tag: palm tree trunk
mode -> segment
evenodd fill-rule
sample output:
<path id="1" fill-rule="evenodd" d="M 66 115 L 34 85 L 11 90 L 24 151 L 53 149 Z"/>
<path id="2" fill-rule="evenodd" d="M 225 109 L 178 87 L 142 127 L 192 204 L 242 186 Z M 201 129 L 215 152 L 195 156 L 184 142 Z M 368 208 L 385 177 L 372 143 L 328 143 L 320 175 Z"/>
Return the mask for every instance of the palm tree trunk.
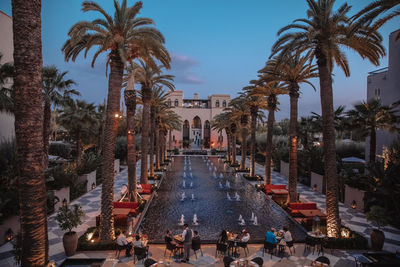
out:
<path id="1" fill-rule="evenodd" d="M 76 134 L 76 145 L 77 155 L 76 164 L 78 168 L 81 164 L 82 152 L 82 144 L 81 146 L 82 134 L 81 130 L 78 126 Z"/>
<path id="2" fill-rule="evenodd" d="M 270 109 L 269 110 L 267 124 L 267 134 L 266 147 L 265 168 L 265 173 L 264 184 L 271 184 L 271 169 L 272 149 L 273 125 L 275 120 L 274 115 L 274 108 Z"/>
<path id="3" fill-rule="evenodd" d="M 102 152 L 103 142 L 103 125 L 101 124 L 98 131 L 97 142 L 97 156 L 100 156 Z"/>
<path id="4" fill-rule="evenodd" d="M 100 240 L 114 240 L 115 236 L 114 231 L 113 204 L 114 182 L 114 169 L 115 147 L 118 125 L 118 118 L 114 115 L 119 114 L 120 110 L 121 89 L 124 65 L 117 51 L 112 51 L 110 54 L 111 60 L 110 64 L 109 87 L 108 93 L 106 117 L 104 138 L 103 147 L 102 172 L 103 180 L 102 184 L 101 207 L 101 221 Z"/>
<path id="5" fill-rule="evenodd" d="M 241 149 L 241 160 L 240 169 L 244 170 L 245 168 L 246 170 L 246 166 L 247 146 L 246 142 L 247 136 L 247 123 L 243 123 L 241 126 L 242 128 L 241 135 L 242 140 Z"/>
<path id="6" fill-rule="evenodd" d="M 18 176 L 18 183 L 20 226 L 22 238 L 22 245 L 21 266 L 45 266 L 48 260 L 47 216 L 45 179 L 44 175 L 43 130 L 42 74 L 41 14 L 41 0 L 28 1 L 20 0 L 12 0 L 14 59 L 14 109 Z"/>
<path id="7" fill-rule="evenodd" d="M 44 169 L 47 169 L 48 165 L 48 161 L 49 143 L 50 130 L 51 116 L 51 105 L 49 101 L 45 101 L 44 108 L 43 127 L 43 141 L 44 161 Z"/>
<path id="8" fill-rule="evenodd" d="M 154 145 L 155 127 L 155 107 L 152 106 L 151 108 L 150 117 L 150 123 L 151 127 L 150 136 L 150 153 L 149 151 L 150 157 L 149 170 L 150 174 L 149 174 L 151 177 L 154 176 L 154 153 L 155 149 Z"/>
<path id="9" fill-rule="evenodd" d="M 236 133 L 233 133 L 232 136 L 232 164 L 236 164 Z"/>
<path id="10" fill-rule="evenodd" d="M 331 73 L 328 67 L 326 56 L 321 52 L 317 54 L 317 61 L 319 73 L 321 106 L 322 114 L 323 136 L 324 165 L 326 184 L 326 199 L 327 221 L 327 237 L 339 237 L 340 222 L 338 200 L 338 185 L 337 172 L 336 159 L 335 138 L 334 119 L 333 102 L 332 81 Z"/>
<path id="11" fill-rule="evenodd" d="M 148 169 L 147 164 L 149 148 L 149 143 L 150 113 L 151 93 L 151 88 L 148 88 L 144 86 L 142 88 L 143 114 L 142 117 L 142 129 L 141 152 L 141 176 L 140 181 L 143 185 L 148 183 Z"/>
<path id="12" fill-rule="evenodd" d="M 255 175 L 255 154 L 256 134 L 256 130 L 257 118 L 258 108 L 256 107 L 252 107 L 251 110 L 251 131 L 250 150 L 250 177 L 254 177 Z"/>
<path id="13" fill-rule="evenodd" d="M 289 157 L 289 202 L 297 202 L 297 126 L 298 108 L 299 86 L 296 84 L 291 87 L 290 96 L 290 115 L 289 136 L 290 140 L 289 141 L 290 148 Z"/>
<path id="14" fill-rule="evenodd" d="M 227 160 L 230 164 L 231 160 L 231 135 L 227 132 L 226 131 L 227 137 Z"/>
<path id="15" fill-rule="evenodd" d="M 369 159 L 369 163 L 373 165 L 375 164 L 376 156 L 376 130 L 374 125 L 372 125 L 370 135 L 370 144 Z"/>
<path id="16" fill-rule="evenodd" d="M 159 127 L 159 118 L 157 118 L 156 121 L 155 132 L 155 136 L 156 156 L 156 169 L 159 170 L 160 170 L 160 144 Z"/>
<path id="17" fill-rule="evenodd" d="M 127 122 L 127 155 L 128 177 L 128 196 L 130 202 L 137 202 L 136 183 L 136 154 L 135 131 L 135 123 L 136 101 L 136 94 L 135 90 L 129 90 L 125 89 L 124 96 L 126 106 Z"/>
<path id="18" fill-rule="evenodd" d="M 169 130 L 169 137 L 168 146 L 170 147 L 167 149 L 171 151 L 172 149 L 172 130 Z"/>

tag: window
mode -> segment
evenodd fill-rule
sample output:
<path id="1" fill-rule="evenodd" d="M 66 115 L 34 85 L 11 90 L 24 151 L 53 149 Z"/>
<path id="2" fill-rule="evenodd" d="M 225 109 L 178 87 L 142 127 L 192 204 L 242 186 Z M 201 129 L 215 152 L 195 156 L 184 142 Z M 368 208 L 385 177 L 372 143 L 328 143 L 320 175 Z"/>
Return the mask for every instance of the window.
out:
<path id="1" fill-rule="evenodd" d="M 220 105 L 219 100 L 217 100 L 215 106 L 218 108 Z"/>
<path id="2" fill-rule="evenodd" d="M 179 105 L 179 102 L 176 98 L 174 104 L 176 107 Z"/>
<path id="3" fill-rule="evenodd" d="M 172 103 L 171 99 L 168 99 L 168 106 L 171 107 Z"/>
<path id="4" fill-rule="evenodd" d="M 222 105 L 225 109 L 226 105 L 226 101 L 224 100 Z"/>

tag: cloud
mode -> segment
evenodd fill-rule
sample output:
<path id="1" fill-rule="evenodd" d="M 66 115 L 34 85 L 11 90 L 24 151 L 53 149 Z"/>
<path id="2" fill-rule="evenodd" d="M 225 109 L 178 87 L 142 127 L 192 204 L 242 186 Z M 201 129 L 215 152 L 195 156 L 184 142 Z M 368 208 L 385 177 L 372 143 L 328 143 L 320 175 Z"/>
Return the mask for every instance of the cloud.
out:
<path id="1" fill-rule="evenodd" d="M 192 71 L 192 68 L 199 66 L 199 63 L 194 59 L 188 56 L 175 53 L 171 53 L 171 69 L 170 74 L 175 75 L 175 82 L 179 83 L 190 84 L 200 84 L 204 83 L 204 80 L 197 75 L 197 74 Z"/>

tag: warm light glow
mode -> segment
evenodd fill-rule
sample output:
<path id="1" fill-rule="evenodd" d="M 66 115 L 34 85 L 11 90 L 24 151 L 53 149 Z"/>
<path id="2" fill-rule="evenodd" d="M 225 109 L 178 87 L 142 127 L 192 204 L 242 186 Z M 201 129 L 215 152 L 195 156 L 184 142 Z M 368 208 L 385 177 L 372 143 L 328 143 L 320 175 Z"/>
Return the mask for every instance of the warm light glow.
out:
<path id="1" fill-rule="evenodd" d="M 92 232 L 93 233 L 88 233 L 87 236 L 87 240 L 91 240 L 93 236 L 94 233 Z"/>
<path id="2" fill-rule="evenodd" d="M 94 240 L 92 238 L 91 243 L 94 243 Z"/>
<path id="3" fill-rule="evenodd" d="M 115 115 L 115 118 L 119 118 L 119 114 L 117 112 Z"/>
<path id="4" fill-rule="evenodd" d="M 350 236 L 350 231 L 348 229 L 344 228 L 342 228 L 341 231 L 341 237 L 344 238 L 349 238 Z"/>
<path id="5" fill-rule="evenodd" d="M 355 200 L 353 200 L 351 204 L 351 206 L 354 210 L 355 209 L 357 208 L 357 204 Z"/>

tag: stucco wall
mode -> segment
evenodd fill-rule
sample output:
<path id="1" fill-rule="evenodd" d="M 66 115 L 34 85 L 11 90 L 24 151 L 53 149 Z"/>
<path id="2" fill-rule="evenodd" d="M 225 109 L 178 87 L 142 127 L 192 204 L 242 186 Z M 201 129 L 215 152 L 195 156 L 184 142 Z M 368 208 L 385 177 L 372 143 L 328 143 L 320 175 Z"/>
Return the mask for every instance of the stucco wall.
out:
<path id="1" fill-rule="evenodd" d="M 357 207 L 356 209 L 362 211 L 364 210 L 364 199 L 365 191 L 354 188 L 347 185 L 345 185 L 345 201 L 344 201 L 346 205 L 351 206 L 353 200 L 356 201 Z"/>
<path id="2" fill-rule="evenodd" d="M 87 181 L 87 189 L 86 191 L 88 192 L 92 190 L 92 185 L 93 183 L 95 187 L 96 185 L 96 170 L 90 173 L 81 175 L 79 178 L 80 181 L 82 182 Z"/>
<path id="3" fill-rule="evenodd" d="M 311 187 L 313 188 L 315 184 L 317 187 L 317 191 L 321 193 L 324 193 L 323 176 L 313 172 L 311 172 Z"/>
<path id="4" fill-rule="evenodd" d="M 54 194 L 57 198 L 58 196 L 59 201 L 55 204 L 54 209 L 57 213 L 58 210 L 62 205 L 63 200 L 66 199 L 68 204 L 70 203 L 70 187 L 66 187 L 59 190 L 54 190 Z"/>

